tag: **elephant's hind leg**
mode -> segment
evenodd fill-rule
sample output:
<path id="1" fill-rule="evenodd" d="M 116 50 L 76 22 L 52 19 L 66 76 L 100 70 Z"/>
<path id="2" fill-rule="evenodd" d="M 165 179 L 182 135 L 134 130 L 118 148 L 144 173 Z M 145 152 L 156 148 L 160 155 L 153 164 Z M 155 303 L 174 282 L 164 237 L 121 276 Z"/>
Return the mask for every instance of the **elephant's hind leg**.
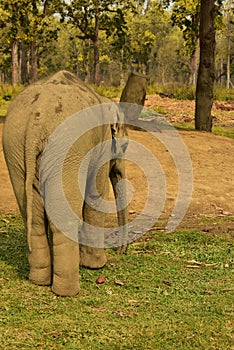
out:
<path id="1" fill-rule="evenodd" d="M 51 257 L 49 244 L 48 237 L 48 227 L 43 205 L 41 197 L 36 188 L 33 188 L 33 199 L 32 218 L 31 243 L 31 250 L 28 257 L 29 261 L 30 269 L 29 279 L 34 283 L 38 285 L 51 285 Z"/>
<path id="2" fill-rule="evenodd" d="M 56 294 L 62 296 L 72 296 L 77 295 L 80 289 L 79 282 L 79 247 L 77 242 L 70 239 L 64 234 L 58 230 L 51 222 L 50 225 L 53 236 L 53 276 L 52 291 Z"/>

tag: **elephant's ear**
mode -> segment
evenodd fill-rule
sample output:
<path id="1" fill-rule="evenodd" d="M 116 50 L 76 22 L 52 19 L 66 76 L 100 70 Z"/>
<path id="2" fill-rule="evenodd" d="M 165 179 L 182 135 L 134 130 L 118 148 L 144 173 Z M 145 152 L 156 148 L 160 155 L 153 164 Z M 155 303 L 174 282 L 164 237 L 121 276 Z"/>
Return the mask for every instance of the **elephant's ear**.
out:
<path id="1" fill-rule="evenodd" d="M 123 156 L 126 150 L 128 143 L 128 136 L 126 126 L 124 122 L 124 113 L 122 112 L 117 104 L 113 103 L 110 108 L 110 112 L 112 116 L 112 123 L 110 124 L 112 137 L 112 154 L 114 158 L 119 158 Z"/>

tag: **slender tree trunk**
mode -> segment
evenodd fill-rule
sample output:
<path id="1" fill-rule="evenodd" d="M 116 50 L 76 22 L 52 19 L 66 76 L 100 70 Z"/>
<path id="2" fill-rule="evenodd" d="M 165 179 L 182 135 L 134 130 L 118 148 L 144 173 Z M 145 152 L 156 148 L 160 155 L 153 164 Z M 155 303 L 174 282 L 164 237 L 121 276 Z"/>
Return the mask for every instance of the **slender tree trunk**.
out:
<path id="1" fill-rule="evenodd" d="M 32 83 L 37 81 L 38 79 L 38 72 L 37 55 L 37 51 L 36 42 L 34 41 L 32 41 L 31 46 L 31 81 Z"/>
<path id="2" fill-rule="evenodd" d="M 230 13 L 228 13 L 227 20 L 227 34 L 226 32 L 227 40 L 227 66 L 226 87 L 228 89 L 230 89 L 230 85 L 231 69 L 231 22 Z M 227 5 L 231 7 L 231 3 Z"/>
<path id="3" fill-rule="evenodd" d="M 198 42 L 194 51 L 191 56 L 190 69 L 189 85 L 196 85 L 197 76 L 198 68 L 199 49 L 199 47 Z"/>
<path id="4" fill-rule="evenodd" d="M 88 83 L 90 83 L 91 74 L 90 69 L 90 40 L 86 40 L 85 43 L 84 52 L 83 50 L 84 62 L 85 78 L 85 82 Z"/>
<path id="5" fill-rule="evenodd" d="M 15 40 L 12 43 L 12 53 L 11 51 L 12 57 L 12 85 L 14 86 L 18 85 L 19 81 L 19 71 L 18 54 L 18 42 L 19 41 Z"/>
<path id="6" fill-rule="evenodd" d="M 4 71 L 3 73 L 1 70 L 0 75 L 0 83 L 3 84 L 5 83 Z"/>
<path id="7" fill-rule="evenodd" d="M 94 77 L 93 75 L 94 84 L 99 85 L 100 81 L 100 69 L 99 50 L 99 1 L 96 2 L 95 22 L 95 31 L 93 40 L 94 54 Z"/>
<path id="8" fill-rule="evenodd" d="M 223 74 L 223 57 L 221 57 L 220 60 L 220 77 L 219 81 L 221 86 L 223 86 L 224 77 Z"/>
<path id="9" fill-rule="evenodd" d="M 201 4 L 200 31 L 200 61 L 199 66 L 197 83 L 196 90 L 196 99 L 195 122 L 195 127 L 197 130 L 212 131 L 212 119 L 211 112 L 213 101 L 213 88 L 215 76 L 215 28 L 214 24 L 215 18 L 215 0 L 201 0 Z"/>
<path id="10" fill-rule="evenodd" d="M 27 45 L 23 43 L 21 45 L 21 80 L 22 84 L 26 84 L 29 83 L 28 65 L 27 49 Z"/>
<path id="11" fill-rule="evenodd" d="M 93 42 L 94 48 L 94 73 L 93 80 L 94 84 L 99 85 L 100 81 L 100 71 L 99 54 L 99 41 L 97 37 Z"/>
<path id="12" fill-rule="evenodd" d="M 122 47 L 121 52 L 120 67 L 120 86 L 124 86 L 125 82 L 124 77 L 124 63 L 123 65 L 124 59 L 124 51 Z"/>
<path id="13" fill-rule="evenodd" d="M 229 89 L 230 89 L 230 83 L 231 67 L 231 59 L 230 50 L 231 52 L 230 38 L 228 38 L 228 46 L 227 61 L 227 73 L 226 88 Z"/>

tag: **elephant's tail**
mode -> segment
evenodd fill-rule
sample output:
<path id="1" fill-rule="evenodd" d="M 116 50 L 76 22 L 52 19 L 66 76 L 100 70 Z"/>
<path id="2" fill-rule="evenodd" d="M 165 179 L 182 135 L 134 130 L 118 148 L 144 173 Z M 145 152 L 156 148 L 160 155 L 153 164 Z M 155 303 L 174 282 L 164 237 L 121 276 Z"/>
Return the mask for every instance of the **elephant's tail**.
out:
<path id="1" fill-rule="evenodd" d="M 27 228 L 27 239 L 29 252 L 31 252 L 31 238 L 32 232 L 33 210 L 33 188 L 36 174 L 37 158 L 39 152 L 38 139 L 38 135 L 40 134 L 40 130 L 38 130 L 37 126 L 32 124 L 32 122 L 29 122 L 28 127 L 28 131 L 26 134 L 26 139 L 25 146 L 26 144 L 25 154 L 26 182 L 25 186 L 26 194 L 26 206 Z"/>
<path id="2" fill-rule="evenodd" d="M 36 166 L 36 161 L 30 149 L 30 153 L 26 155 L 26 205 L 27 225 L 27 239 L 29 252 L 31 252 L 31 244 L 32 226 L 32 222 L 33 202 L 33 183 L 35 174 Z"/>
<path id="3" fill-rule="evenodd" d="M 31 174 L 27 174 L 26 181 L 26 206 L 27 224 L 27 239 L 29 252 L 31 252 L 31 243 L 32 225 L 32 211 L 33 195 L 32 190 L 33 182 L 31 178 Z"/>

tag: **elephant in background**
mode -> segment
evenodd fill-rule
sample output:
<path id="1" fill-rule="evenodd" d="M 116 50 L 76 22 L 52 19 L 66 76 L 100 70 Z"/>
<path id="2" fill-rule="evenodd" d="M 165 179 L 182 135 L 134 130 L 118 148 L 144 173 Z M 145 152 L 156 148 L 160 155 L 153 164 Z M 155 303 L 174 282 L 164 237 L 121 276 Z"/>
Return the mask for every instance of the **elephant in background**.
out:
<path id="1" fill-rule="evenodd" d="M 92 89 L 69 72 L 65 71 L 60 71 L 48 79 L 29 86 L 20 93 L 11 104 L 7 115 L 3 133 L 3 149 L 11 180 L 20 211 L 24 221 L 27 233 L 28 251 L 28 257 L 30 269 L 29 279 L 34 283 L 40 285 L 51 285 L 53 293 L 63 296 L 73 296 L 79 292 L 79 265 L 91 268 L 102 268 L 107 261 L 103 247 L 82 244 L 64 234 L 51 219 L 45 208 L 55 204 L 57 216 L 61 218 L 66 225 L 70 224 L 66 218 L 66 214 L 60 207 L 60 198 L 56 196 L 56 168 L 56 157 L 60 150 L 56 148 L 52 160 L 53 166 L 44 167 L 50 174 L 49 179 L 45 178 L 43 185 L 44 198 L 41 197 L 40 167 L 44 152 L 51 134 L 59 127 L 72 115 L 93 106 L 111 103 L 108 99 L 100 96 Z M 116 200 L 119 225 L 127 225 L 127 209 L 121 209 L 120 200 L 121 196 L 125 197 L 124 189 L 118 190 L 117 183 L 125 177 L 123 156 L 127 145 L 127 133 L 124 125 L 123 114 L 118 113 L 118 108 L 111 108 L 110 113 L 115 113 L 115 123 L 105 120 L 107 113 L 98 115 L 99 125 L 93 129 L 89 130 L 76 141 L 66 155 L 62 173 L 63 189 L 68 202 L 73 212 L 83 221 L 83 235 L 88 235 L 88 226 L 104 227 L 105 214 L 89 205 L 90 201 L 95 201 L 97 196 L 92 194 L 92 188 L 96 188 L 100 197 L 106 199 L 108 192 L 108 177 L 111 181 Z M 101 142 L 104 146 L 89 159 L 83 175 L 85 179 L 83 189 L 79 189 L 77 185 L 77 169 L 87 153 Z M 93 170 L 97 160 L 105 152 L 116 152 L 116 157 L 109 158 L 110 160 L 102 165 L 97 174 Z M 126 141 L 120 145 L 120 149 L 116 151 L 116 144 L 119 138 Z M 79 228 L 75 222 L 74 226 L 77 232 Z M 119 251 L 124 251 L 125 246 L 121 246 Z M 86 120 L 80 122 L 85 124 Z"/>

